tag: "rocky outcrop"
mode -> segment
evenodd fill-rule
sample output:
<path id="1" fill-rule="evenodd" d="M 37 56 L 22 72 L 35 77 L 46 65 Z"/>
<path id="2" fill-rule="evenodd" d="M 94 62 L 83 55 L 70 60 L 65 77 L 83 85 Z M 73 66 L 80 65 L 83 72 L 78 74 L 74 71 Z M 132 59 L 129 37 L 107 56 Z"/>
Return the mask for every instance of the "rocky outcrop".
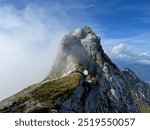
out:
<path id="1" fill-rule="evenodd" d="M 125 78 L 125 80 L 126 80 L 131 92 L 132 92 L 132 94 L 136 102 L 140 108 L 142 112 L 150 112 L 150 85 L 147 83 L 141 80 L 137 77 L 133 71 L 128 68 L 125 68 L 122 72 Z"/>
<path id="2" fill-rule="evenodd" d="M 104 52 L 100 43 L 100 39 L 88 26 L 83 28 L 79 28 L 71 32 L 64 37 L 61 43 L 58 55 L 55 63 L 48 76 L 40 83 L 31 86 L 27 88 L 15 95 L 1 102 L 0 103 L 0 112 L 139 112 L 143 111 L 137 100 L 135 93 L 140 93 L 141 91 L 136 91 L 134 94 L 132 90 L 138 86 L 137 82 L 131 83 L 130 77 L 132 79 L 138 78 L 136 76 L 125 72 L 127 71 L 121 71 L 116 65 L 112 63 L 110 59 Z M 147 103 L 150 91 L 146 92 L 144 89 L 142 91 L 146 99 L 142 101 L 148 106 L 150 105 Z M 147 84 L 143 84 L 143 88 L 146 85 Z M 142 89 L 140 86 L 138 90 Z"/>

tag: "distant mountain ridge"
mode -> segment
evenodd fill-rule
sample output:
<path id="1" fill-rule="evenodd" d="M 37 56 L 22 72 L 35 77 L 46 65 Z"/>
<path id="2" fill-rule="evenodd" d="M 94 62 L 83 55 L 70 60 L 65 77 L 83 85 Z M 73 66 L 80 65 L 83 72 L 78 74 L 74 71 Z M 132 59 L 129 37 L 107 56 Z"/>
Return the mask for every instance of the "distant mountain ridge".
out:
<path id="1" fill-rule="evenodd" d="M 90 27 L 85 27 L 81 28 L 78 28 L 66 35 L 62 40 L 60 45 L 59 52 L 53 67 L 50 72 L 48 76 L 41 82 L 30 86 L 18 93 L 0 102 L 0 112 L 64 112 L 73 112 L 77 113 L 82 112 L 98 112 L 104 113 L 107 112 L 124 112 L 128 113 L 135 112 L 133 113 L 144 112 L 150 112 L 150 87 L 144 82 L 137 77 L 130 69 L 120 70 L 111 60 L 105 53 L 102 48 L 101 43 L 101 39 L 94 33 Z"/>
<path id="2" fill-rule="evenodd" d="M 120 59 L 116 60 L 113 60 L 114 63 L 117 64 L 118 67 L 122 69 L 126 67 L 127 67 L 134 71 L 137 75 L 139 77 L 143 80 L 146 81 L 150 81 L 150 72 L 149 74 L 150 70 L 150 65 L 138 63 L 135 63 L 132 61 L 133 62 L 129 61 L 124 61 Z"/>

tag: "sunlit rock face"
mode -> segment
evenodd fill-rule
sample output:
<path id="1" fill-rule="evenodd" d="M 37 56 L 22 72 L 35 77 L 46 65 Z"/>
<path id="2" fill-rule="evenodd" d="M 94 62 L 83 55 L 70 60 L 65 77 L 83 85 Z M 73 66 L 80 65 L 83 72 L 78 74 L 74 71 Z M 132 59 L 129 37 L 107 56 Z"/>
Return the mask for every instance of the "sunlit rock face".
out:
<path id="1" fill-rule="evenodd" d="M 37 84 L 31 86 L 11 97 L 6 99 L 0 103 L 0 111 L 3 112 L 53 112 L 144 112 L 143 107 L 141 110 L 141 102 L 145 104 L 147 111 L 149 106 L 149 95 L 150 88 L 147 92 L 142 88 L 146 85 L 144 83 L 134 75 L 120 70 L 116 65 L 112 63 L 110 59 L 105 53 L 102 48 L 101 43 L 100 37 L 95 34 L 90 27 L 84 27 L 82 28 L 78 28 L 68 34 L 62 39 L 56 60 L 48 76 L 41 82 Z M 139 89 L 133 93 L 134 86 L 138 86 Z M 137 78 L 139 82 L 139 84 L 135 84 L 138 82 L 130 82 Z M 136 95 L 142 94 L 138 99 L 140 99 L 140 103 L 137 99 Z M 147 100 L 143 100 L 145 96 Z"/>

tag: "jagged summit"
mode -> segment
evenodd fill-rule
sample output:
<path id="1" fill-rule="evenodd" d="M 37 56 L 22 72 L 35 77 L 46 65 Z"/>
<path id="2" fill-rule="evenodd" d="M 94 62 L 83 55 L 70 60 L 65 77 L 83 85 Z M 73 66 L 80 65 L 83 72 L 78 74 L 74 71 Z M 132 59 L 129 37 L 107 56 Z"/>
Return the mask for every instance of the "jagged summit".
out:
<path id="1" fill-rule="evenodd" d="M 96 36 L 96 35 L 92 30 L 91 28 L 86 26 L 87 27 L 79 28 L 78 28 L 66 35 L 61 42 L 60 48 L 59 49 L 59 53 L 56 60 L 54 65 L 48 77 L 49 78 L 53 78 L 58 77 L 65 76 L 74 71 L 82 71 L 85 69 L 91 72 L 91 73 L 95 73 L 95 66 L 98 64 L 102 64 L 103 59 L 104 56 L 106 61 L 107 59 L 109 63 L 110 59 L 105 55 L 101 45 L 100 42 L 101 42 L 100 37 Z"/>
<path id="2" fill-rule="evenodd" d="M 94 34 L 95 36 L 95 34 L 90 27 L 86 26 L 82 28 L 78 28 L 74 30 L 71 32 L 70 33 L 70 34 L 75 36 L 79 38 L 79 39 L 83 39 L 84 38 L 89 34 Z"/>
<path id="3" fill-rule="evenodd" d="M 110 59 L 104 52 L 101 45 L 101 41 L 99 37 L 93 32 L 91 28 L 86 27 L 76 29 L 68 34 L 62 39 L 57 57 L 53 67 L 50 72 L 46 79 L 39 83 L 32 85 L 18 93 L 0 102 L 0 112 L 150 112 L 150 87 L 145 83 L 138 78 L 131 70 L 127 69 L 121 71 L 116 65 L 112 63 Z"/>

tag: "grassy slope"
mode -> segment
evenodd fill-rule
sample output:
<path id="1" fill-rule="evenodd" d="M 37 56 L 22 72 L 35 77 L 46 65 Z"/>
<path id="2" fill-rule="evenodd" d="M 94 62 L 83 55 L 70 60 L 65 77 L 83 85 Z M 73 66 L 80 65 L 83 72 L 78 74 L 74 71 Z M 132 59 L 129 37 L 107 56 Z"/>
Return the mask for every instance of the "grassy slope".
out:
<path id="1" fill-rule="evenodd" d="M 140 108 L 142 113 L 150 113 L 150 106 L 149 106 L 146 104 L 145 103 L 142 99 L 140 99 L 136 100 L 136 101 Z"/>
<path id="2" fill-rule="evenodd" d="M 43 83 L 33 85 L 23 90 L 15 95 L 17 98 L 16 103 L 14 103 L 14 104 L 10 110 L 6 110 L 5 112 L 23 112 L 24 108 L 25 110 L 25 105 L 22 104 L 27 101 L 30 102 L 34 101 L 34 102 L 38 103 L 44 107 L 42 109 L 49 109 L 49 110 L 54 108 L 54 103 L 53 105 L 54 99 L 55 99 L 59 97 L 67 98 L 72 91 L 78 86 L 80 79 L 80 74 L 78 73 L 73 73 L 65 77 L 58 79 L 46 82 L 42 84 Z M 40 109 L 42 108 L 36 108 L 30 112 L 37 112 L 40 111 L 35 109 Z"/>
<path id="3" fill-rule="evenodd" d="M 66 77 L 52 81 L 42 84 L 41 86 L 35 89 L 31 95 L 34 100 L 38 100 L 42 105 L 45 105 L 49 107 L 49 108 L 53 108 L 53 100 L 59 97 L 62 97 L 67 98 L 68 95 L 78 86 L 80 78 L 80 75 L 76 73 L 72 74 Z"/>
<path id="4" fill-rule="evenodd" d="M 144 113 L 150 113 L 150 106 L 147 105 L 142 99 L 138 98 L 137 97 L 136 102 L 140 108 L 141 112 Z M 135 98 L 137 94 L 136 95 L 137 91 L 134 87 L 130 87 L 132 88 L 130 89 L 132 93 L 132 94 Z"/>

